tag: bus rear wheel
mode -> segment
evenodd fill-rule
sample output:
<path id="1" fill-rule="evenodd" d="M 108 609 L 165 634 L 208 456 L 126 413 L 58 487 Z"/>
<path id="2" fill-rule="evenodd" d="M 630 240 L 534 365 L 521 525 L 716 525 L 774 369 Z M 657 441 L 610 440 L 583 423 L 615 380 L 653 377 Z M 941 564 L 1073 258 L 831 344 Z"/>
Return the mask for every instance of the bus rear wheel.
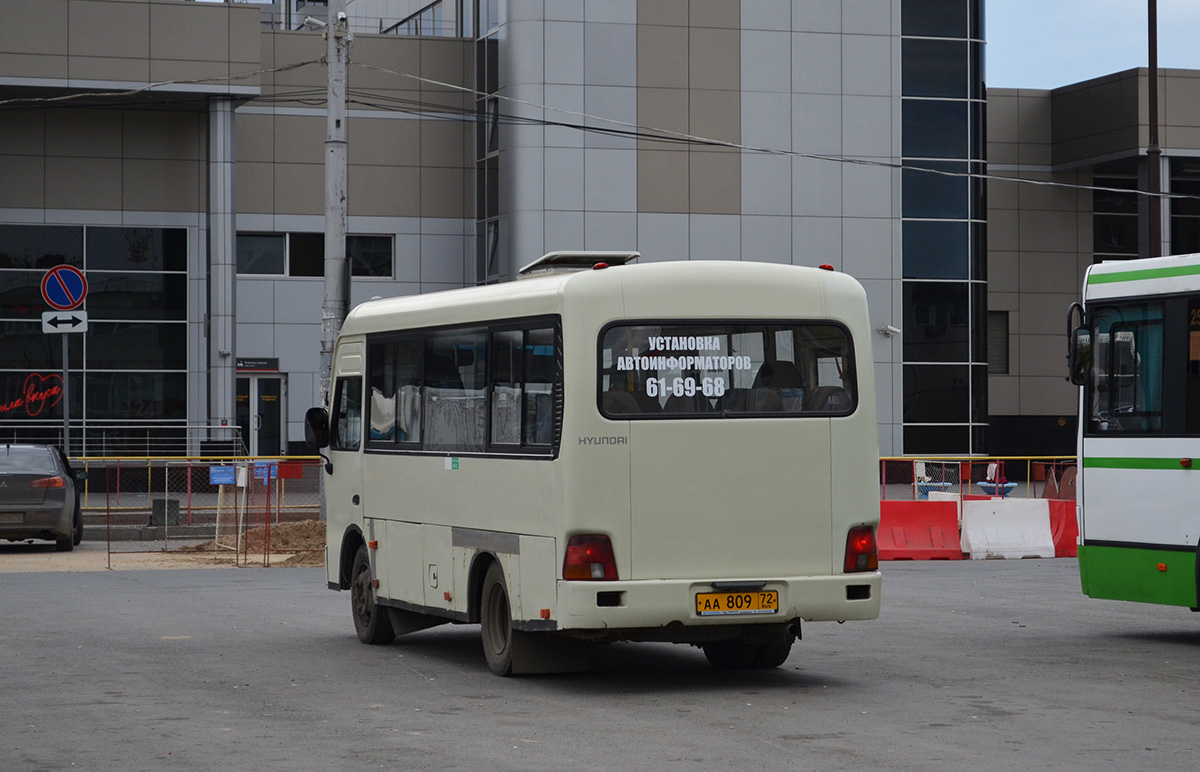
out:
<path id="1" fill-rule="evenodd" d="M 793 640 L 789 640 L 785 643 L 772 643 L 759 645 L 752 667 L 766 669 L 779 667 L 786 661 L 792 648 Z"/>
<path id="2" fill-rule="evenodd" d="M 357 635 L 362 642 L 371 645 L 379 645 L 391 643 L 395 637 L 386 609 L 377 603 L 375 589 L 373 585 L 368 548 L 363 544 L 357 551 L 352 566 L 350 587 L 353 619 Z"/>
<path id="3" fill-rule="evenodd" d="M 754 665 L 760 650 L 759 646 L 747 643 L 741 640 L 726 640 L 706 643 L 702 646 L 704 654 L 712 667 L 719 669 L 734 669 L 747 668 Z"/>
<path id="4" fill-rule="evenodd" d="M 489 667 L 494 674 L 502 676 L 511 675 L 513 660 L 513 630 L 509 599 L 506 586 L 503 569 L 499 562 L 493 562 L 487 570 L 482 586 L 480 619 L 482 644 Z"/>

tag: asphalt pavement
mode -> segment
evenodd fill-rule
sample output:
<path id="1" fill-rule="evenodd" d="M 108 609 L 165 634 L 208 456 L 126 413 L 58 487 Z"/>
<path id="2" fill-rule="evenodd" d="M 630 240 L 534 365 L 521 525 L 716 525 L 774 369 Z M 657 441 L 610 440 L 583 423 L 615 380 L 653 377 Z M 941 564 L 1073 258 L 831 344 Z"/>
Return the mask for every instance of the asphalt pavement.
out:
<path id="1" fill-rule="evenodd" d="M 1200 615 L 1179 609 L 1090 600 L 1080 594 L 1076 560 L 886 563 L 882 618 L 867 622 L 809 624 L 784 667 L 769 671 L 713 671 L 695 648 L 662 644 L 621 644 L 598 649 L 591 672 L 502 679 L 489 674 L 474 626 L 446 626 L 420 632 L 387 647 L 364 647 L 354 636 L 347 593 L 329 592 L 321 568 L 0 573 L 0 654 L 5 664 L 0 712 L 0 770 L 551 770 L 1195 770 L 1200 752 L 1200 693 L 1194 679 L 1200 646 Z"/>

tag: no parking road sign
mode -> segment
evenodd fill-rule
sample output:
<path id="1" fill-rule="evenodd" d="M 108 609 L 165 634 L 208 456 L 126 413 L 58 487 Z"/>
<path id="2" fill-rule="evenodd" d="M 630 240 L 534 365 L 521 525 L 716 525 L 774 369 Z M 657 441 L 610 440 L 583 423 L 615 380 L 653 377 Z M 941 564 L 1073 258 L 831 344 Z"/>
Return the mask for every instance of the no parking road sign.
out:
<path id="1" fill-rule="evenodd" d="M 46 303 L 56 309 L 65 311 L 74 309 L 81 305 L 86 297 L 88 285 L 85 276 L 79 269 L 69 265 L 59 265 L 48 270 L 41 283 L 42 296 Z"/>

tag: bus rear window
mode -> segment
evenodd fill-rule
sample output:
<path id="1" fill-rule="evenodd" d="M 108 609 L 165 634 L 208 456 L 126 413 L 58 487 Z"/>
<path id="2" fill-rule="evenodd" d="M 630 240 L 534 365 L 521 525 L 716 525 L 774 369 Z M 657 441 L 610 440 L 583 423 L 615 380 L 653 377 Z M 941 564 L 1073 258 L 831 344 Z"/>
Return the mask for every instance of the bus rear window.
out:
<path id="1" fill-rule="evenodd" d="M 852 348 L 848 330 L 834 322 L 733 323 L 715 322 L 619 324 L 606 328 L 601 335 L 599 401 L 602 414 L 612 417 L 724 417 L 742 415 L 847 415 L 856 405 Z"/>

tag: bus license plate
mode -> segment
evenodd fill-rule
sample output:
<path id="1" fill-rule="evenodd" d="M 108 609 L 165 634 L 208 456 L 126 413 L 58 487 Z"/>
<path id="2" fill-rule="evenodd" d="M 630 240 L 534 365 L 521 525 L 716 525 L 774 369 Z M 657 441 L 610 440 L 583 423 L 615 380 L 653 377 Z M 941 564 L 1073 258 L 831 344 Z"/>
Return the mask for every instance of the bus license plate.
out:
<path id="1" fill-rule="evenodd" d="M 778 612 L 778 592 L 774 590 L 759 590 L 747 592 L 727 592 L 697 593 L 696 598 L 696 613 L 701 616 L 759 614 L 773 614 Z"/>

